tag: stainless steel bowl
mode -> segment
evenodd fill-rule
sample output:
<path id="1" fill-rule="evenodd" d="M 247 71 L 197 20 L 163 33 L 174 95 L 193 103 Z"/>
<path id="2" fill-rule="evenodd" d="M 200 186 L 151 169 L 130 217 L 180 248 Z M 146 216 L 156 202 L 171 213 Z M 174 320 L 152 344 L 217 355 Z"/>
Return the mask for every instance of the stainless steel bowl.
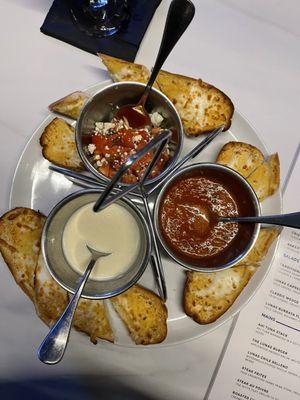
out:
<path id="1" fill-rule="evenodd" d="M 45 223 L 42 234 L 41 246 L 46 265 L 50 273 L 57 283 L 69 292 L 74 293 L 77 286 L 80 275 L 71 267 L 67 261 L 63 251 L 62 240 L 64 228 L 67 222 L 76 210 L 88 203 L 95 202 L 99 195 L 99 191 L 90 189 L 77 192 L 70 195 L 65 198 L 52 209 Z M 133 265 L 123 274 L 111 279 L 105 280 L 95 280 L 89 279 L 86 284 L 83 292 L 82 297 L 90 299 L 102 299 L 111 297 L 120 294 L 136 283 L 143 273 L 148 263 L 151 249 L 151 244 L 150 233 L 144 217 L 140 210 L 128 199 L 123 199 L 116 202 L 128 210 L 134 217 L 137 221 L 140 233 L 141 243 L 139 253 Z"/>
<path id="2" fill-rule="evenodd" d="M 98 171 L 91 163 L 82 140 L 83 135 L 90 135 L 94 133 L 95 122 L 102 121 L 111 121 L 116 106 L 121 106 L 131 104 L 136 104 L 139 100 L 144 89 L 145 85 L 141 83 L 131 82 L 121 82 L 112 84 L 99 91 L 86 103 L 81 112 L 76 125 L 75 134 L 77 148 L 80 156 L 84 164 L 89 171 L 98 178 L 107 182 L 111 180 Z M 146 184 L 151 184 L 163 177 L 174 165 L 178 158 L 182 148 L 183 136 L 183 130 L 180 118 L 174 106 L 166 96 L 156 89 L 152 89 L 147 102 L 146 107 L 147 111 L 152 112 L 157 111 L 164 117 L 165 125 L 162 127 L 173 130 L 173 135 L 169 145 L 171 154 L 171 158 L 162 173 L 153 178 L 147 180 Z M 120 183 L 121 186 L 128 186 L 128 184 Z"/>
<path id="3" fill-rule="evenodd" d="M 260 204 L 255 192 L 251 186 L 244 177 L 242 177 L 239 173 L 228 167 L 219 164 L 211 163 L 199 163 L 190 165 L 176 172 L 172 177 L 161 189 L 154 206 L 154 225 L 156 232 L 161 244 L 170 257 L 174 259 L 177 263 L 190 270 L 201 272 L 214 272 L 232 267 L 246 257 L 252 248 L 258 236 L 260 228 L 260 224 L 253 224 L 253 231 L 251 238 L 242 251 L 229 261 L 214 267 L 209 267 L 201 265 L 201 261 L 198 260 L 193 263 L 189 263 L 182 259 L 176 254 L 172 250 L 164 238 L 160 228 L 159 215 L 159 211 L 166 192 L 172 183 L 178 179 L 183 177 L 194 171 L 199 171 L 205 169 L 212 169 L 220 171 L 224 174 L 228 175 L 236 181 L 241 188 L 244 188 L 249 198 L 242 201 L 251 201 L 256 215 L 257 216 L 261 214 Z"/>

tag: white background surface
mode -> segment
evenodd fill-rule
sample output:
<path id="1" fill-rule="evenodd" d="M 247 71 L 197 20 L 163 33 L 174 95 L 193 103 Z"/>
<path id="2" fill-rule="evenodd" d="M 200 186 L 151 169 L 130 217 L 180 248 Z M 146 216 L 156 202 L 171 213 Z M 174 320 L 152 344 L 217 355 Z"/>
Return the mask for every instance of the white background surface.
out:
<path id="1" fill-rule="evenodd" d="M 291 159 L 299 141 L 299 129 L 297 125 L 300 101 L 300 3 L 296 0 L 241 0 L 195 0 L 196 16 L 191 26 L 166 63 L 164 69 L 201 78 L 224 90 L 232 99 L 237 108 L 247 117 L 261 135 L 270 151 L 279 151 L 282 165 L 282 178 L 286 173 Z M 124 394 L 125 387 L 134 388 L 150 398 L 161 399 L 202 399 L 207 387 L 229 328 L 228 324 L 206 337 L 180 346 L 163 349 L 145 349 L 95 348 L 83 337 L 79 339 L 83 344 L 78 351 L 77 341 L 72 341 L 62 364 L 54 367 L 46 367 L 36 360 L 35 351 L 46 331 L 46 327 L 37 319 L 30 303 L 13 281 L 2 259 L 0 265 L 0 380 L 6 381 L 13 380 L 22 382 L 22 396 L 28 389 L 43 393 L 43 398 L 66 398 L 71 386 L 49 383 L 50 377 L 66 378 L 77 385 L 71 397 L 75 398 L 86 388 L 82 386 L 85 382 L 90 389 L 78 398 L 92 398 L 91 390 L 100 397 L 104 387 L 114 392 L 121 386 Z M 49 0 L 0 0 L 1 49 L 0 75 L 1 83 L 0 131 L 0 180 L 1 184 L 0 207 L 1 214 L 7 209 L 10 187 L 14 169 L 23 148 L 35 128 L 47 113 L 47 104 L 70 92 L 90 85 L 107 78 L 107 74 L 96 57 L 40 33 L 39 29 L 51 4 Z M 168 1 L 163 0 L 148 30 L 136 60 L 151 67 L 162 32 Z M 30 379 L 38 380 L 43 377 L 47 382 L 30 384 Z M 114 386 L 108 386 L 112 376 Z M 15 393 L 21 385 L 14 385 Z M 5 388 L 0 384 L 0 395 Z"/>

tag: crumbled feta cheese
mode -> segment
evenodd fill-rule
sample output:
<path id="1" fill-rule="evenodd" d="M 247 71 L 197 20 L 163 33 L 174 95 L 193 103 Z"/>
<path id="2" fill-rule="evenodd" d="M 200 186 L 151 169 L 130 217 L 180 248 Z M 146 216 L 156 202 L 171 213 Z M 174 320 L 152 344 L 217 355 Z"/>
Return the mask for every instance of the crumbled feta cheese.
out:
<path id="1" fill-rule="evenodd" d="M 134 143 L 137 142 L 141 141 L 142 139 L 142 135 L 134 135 L 132 139 Z"/>
<path id="2" fill-rule="evenodd" d="M 115 124 L 111 122 L 96 122 L 95 125 L 95 131 L 99 133 L 104 134 L 108 133 L 109 130 L 115 127 Z"/>
<path id="3" fill-rule="evenodd" d="M 90 154 L 93 154 L 96 148 L 95 144 L 91 144 L 93 143 L 89 144 L 88 145 L 88 150 Z"/>
<path id="4" fill-rule="evenodd" d="M 95 155 L 94 158 L 96 160 L 100 160 L 100 155 Z"/>
<path id="5" fill-rule="evenodd" d="M 106 153 L 105 156 L 105 158 L 110 158 L 110 154 Z"/>
<path id="6" fill-rule="evenodd" d="M 109 146 L 106 145 L 104 148 L 105 150 L 109 150 Z"/>
<path id="7" fill-rule="evenodd" d="M 156 112 L 152 113 L 154 114 L 150 114 L 150 116 L 151 122 L 154 127 L 159 127 L 164 119 L 162 115 L 160 113 Z"/>
<path id="8" fill-rule="evenodd" d="M 101 161 L 97 161 L 96 164 L 98 167 L 102 166 L 102 165 Z"/>

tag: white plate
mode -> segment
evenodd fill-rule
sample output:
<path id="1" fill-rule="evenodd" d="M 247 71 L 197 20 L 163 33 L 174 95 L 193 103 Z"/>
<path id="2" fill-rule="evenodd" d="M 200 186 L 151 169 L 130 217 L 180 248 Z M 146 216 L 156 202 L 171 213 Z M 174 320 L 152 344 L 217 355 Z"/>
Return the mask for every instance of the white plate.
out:
<path id="1" fill-rule="evenodd" d="M 65 196 L 80 189 L 61 175 L 50 171 L 48 167 L 49 163 L 42 156 L 39 139 L 45 127 L 55 116 L 50 114 L 36 130 L 25 148 L 17 166 L 12 184 L 10 203 L 11 208 L 19 206 L 30 207 L 47 215 L 53 206 Z M 262 282 L 266 275 L 276 249 L 275 242 L 260 267 L 244 290 L 226 313 L 213 323 L 206 325 L 199 325 L 185 315 L 182 306 L 182 297 L 185 278 L 185 271 L 163 252 L 163 263 L 165 270 L 168 293 L 168 335 L 164 343 L 154 346 L 162 346 L 178 344 L 201 336 L 210 332 L 233 317 L 251 298 Z M 262 150 L 264 154 L 268 154 L 266 147 L 250 125 L 236 110 L 235 112 L 230 130 L 216 138 L 194 161 L 215 161 L 217 155 L 222 146 L 229 141 L 236 140 L 250 143 Z M 126 346 L 133 346 L 132 342 L 116 315 L 112 311 L 112 322 L 117 334 L 116 344 Z M 262 211 L 264 215 L 281 212 L 281 196 L 279 190 L 273 196 L 265 200 L 262 205 Z M 155 290 L 152 272 L 149 266 L 144 274 L 140 283 L 151 289 Z M 185 138 L 183 148 L 182 157 L 203 138 Z M 111 81 L 105 81 L 85 90 L 92 94 L 111 83 Z"/>

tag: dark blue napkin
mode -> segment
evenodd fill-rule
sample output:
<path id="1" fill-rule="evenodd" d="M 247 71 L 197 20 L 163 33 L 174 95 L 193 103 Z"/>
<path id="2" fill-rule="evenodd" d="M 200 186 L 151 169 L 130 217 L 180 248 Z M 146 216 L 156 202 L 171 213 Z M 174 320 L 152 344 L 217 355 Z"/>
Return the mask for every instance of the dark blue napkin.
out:
<path id="1" fill-rule="evenodd" d="M 95 54 L 99 52 L 129 61 L 134 61 L 137 52 L 144 35 L 156 9 L 162 0 L 128 0 L 128 6 L 130 15 L 130 19 L 124 28 L 116 34 L 106 38 L 100 38 L 92 37 L 79 30 L 74 23 L 68 5 L 68 1 L 64 0 L 55 0 L 52 5 L 41 28 L 41 32 L 66 42 L 88 52 Z"/>

